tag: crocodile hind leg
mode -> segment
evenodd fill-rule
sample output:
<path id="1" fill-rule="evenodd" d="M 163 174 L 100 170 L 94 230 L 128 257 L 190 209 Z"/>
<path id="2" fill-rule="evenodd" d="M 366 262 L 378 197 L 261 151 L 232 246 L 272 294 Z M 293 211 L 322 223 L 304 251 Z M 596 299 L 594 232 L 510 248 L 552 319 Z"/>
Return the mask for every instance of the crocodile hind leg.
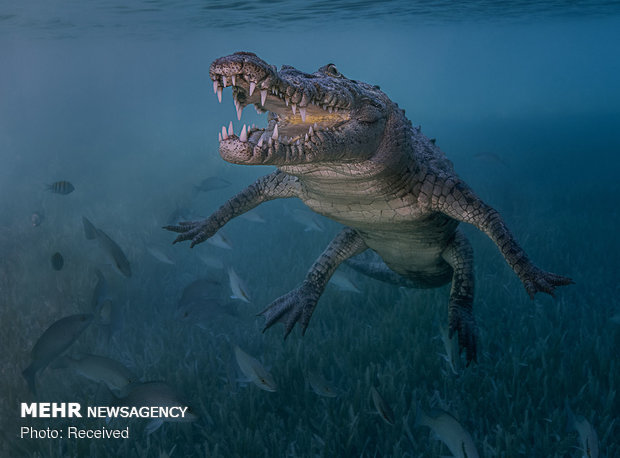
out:
<path id="1" fill-rule="evenodd" d="M 449 335 L 451 339 L 455 332 L 458 333 L 458 341 L 460 350 L 465 349 L 466 353 L 467 365 L 476 360 L 476 349 L 477 328 L 473 314 L 474 280 L 473 253 L 470 243 L 461 232 L 457 230 L 452 241 L 444 250 L 442 254 L 443 259 L 452 267 L 453 273 L 448 314 L 449 324 Z"/>
<path id="2" fill-rule="evenodd" d="M 277 322 L 283 322 L 285 326 L 285 338 L 289 335 L 298 320 L 304 335 L 316 305 L 330 278 L 340 264 L 347 259 L 366 250 L 367 246 L 357 232 L 350 228 L 344 228 L 332 241 L 310 268 L 303 283 L 298 287 L 285 295 L 277 299 L 259 314 L 264 316 L 266 320 L 263 332 Z"/>

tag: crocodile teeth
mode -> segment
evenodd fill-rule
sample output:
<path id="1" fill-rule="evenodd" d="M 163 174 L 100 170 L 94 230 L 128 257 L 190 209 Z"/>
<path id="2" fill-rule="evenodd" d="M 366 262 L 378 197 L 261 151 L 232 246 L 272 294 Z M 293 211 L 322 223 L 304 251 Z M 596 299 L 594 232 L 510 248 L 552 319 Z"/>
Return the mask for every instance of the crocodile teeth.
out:
<path id="1" fill-rule="evenodd" d="M 252 81 L 249 86 L 249 95 L 251 96 L 253 93 L 255 89 L 256 85 L 256 83 Z"/>
<path id="2" fill-rule="evenodd" d="M 306 107 L 300 107 L 300 113 L 302 121 L 303 122 L 305 122 L 306 116 Z"/>
<path id="3" fill-rule="evenodd" d="M 221 138 L 224 140 L 228 139 L 228 137 L 225 126 L 222 126 Z"/>
<path id="4" fill-rule="evenodd" d="M 265 106 L 265 103 L 267 95 L 267 90 L 264 89 L 260 91 L 261 93 L 261 105 L 264 106 Z"/>
<path id="5" fill-rule="evenodd" d="M 264 139 L 264 137 L 262 134 L 258 141 L 257 145 L 259 148 L 262 147 Z"/>
<path id="6" fill-rule="evenodd" d="M 221 132 L 218 132 L 218 141 L 221 142 L 222 140 L 222 136 Z"/>
<path id="7" fill-rule="evenodd" d="M 217 95 L 219 103 L 221 103 L 222 99 L 222 87 L 218 85 L 217 91 Z"/>
<path id="8" fill-rule="evenodd" d="M 232 75 L 231 78 L 233 87 L 234 86 L 236 85 L 236 75 Z"/>
<path id="9" fill-rule="evenodd" d="M 290 101 L 290 97 L 285 97 L 285 102 L 286 106 L 289 106 Z"/>
<path id="10" fill-rule="evenodd" d="M 308 134 L 305 134 L 304 141 L 307 142 L 309 141 L 309 137 Z"/>
<path id="11" fill-rule="evenodd" d="M 296 109 L 297 107 L 295 103 L 292 103 L 291 106 L 293 114 L 294 116 L 296 113 Z"/>
<path id="12" fill-rule="evenodd" d="M 309 131 L 309 135 L 312 135 L 314 131 L 312 126 L 310 126 Z"/>
<path id="13" fill-rule="evenodd" d="M 213 82 L 213 89 L 215 95 L 217 92 L 218 86 L 218 82 L 219 81 L 215 80 Z"/>
<path id="14" fill-rule="evenodd" d="M 331 114 L 333 112 L 333 108 L 331 107 L 332 106 L 328 107 L 328 112 Z"/>
<path id="15" fill-rule="evenodd" d="M 223 87 L 226 87 L 227 85 L 227 80 L 226 76 L 222 76 L 222 79 Z"/>
<path id="16" fill-rule="evenodd" d="M 278 139 L 278 125 L 276 124 L 272 135 L 271 138 L 275 140 Z"/>
<path id="17" fill-rule="evenodd" d="M 233 134 L 233 125 L 231 120 L 228 127 L 228 136 L 232 136 Z"/>
<path id="18" fill-rule="evenodd" d="M 242 130 L 240 134 L 239 139 L 242 142 L 247 142 L 248 138 L 247 133 L 246 126 L 244 123 Z"/>
<path id="19" fill-rule="evenodd" d="M 238 120 L 242 120 L 241 119 L 243 108 L 239 102 L 237 102 L 235 103 L 237 114 L 237 116 Z"/>

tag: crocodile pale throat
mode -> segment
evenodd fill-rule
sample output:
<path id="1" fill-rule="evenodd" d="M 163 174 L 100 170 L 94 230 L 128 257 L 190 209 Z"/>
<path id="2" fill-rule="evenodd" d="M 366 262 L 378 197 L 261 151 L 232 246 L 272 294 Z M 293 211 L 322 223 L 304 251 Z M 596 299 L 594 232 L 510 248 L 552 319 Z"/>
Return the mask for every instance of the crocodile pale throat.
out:
<path id="1" fill-rule="evenodd" d="M 473 254 L 470 244 L 458 227 L 461 222 L 472 224 L 492 239 L 531 297 L 540 291 L 553 295 L 556 287 L 573 283 L 570 278 L 544 271 L 535 265 L 518 244 L 497 211 L 482 201 L 454 171 L 453 166 L 433 140 L 429 139 L 406 118 L 404 111 L 376 86 L 346 78 L 330 63 L 310 75 L 287 65 L 278 70 L 251 53 L 241 52 L 215 60 L 209 68 L 214 90 L 221 102 L 222 89 L 231 85 L 239 119 L 243 108 L 253 103 L 260 112 L 269 111 L 267 129 L 243 126 L 239 135 L 234 134 L 231 125 L 220 132 L 220 154 L 226 161 L 239 164 L 276 166 L 276 171 L 259 179 L 225 203 L 205 220 L 179 223 L 165 228 L 179 233 L 174 243 L 191 239 L 192 247 L 212 236 L 230 220 L 271 199 L 298 197 L 312 210 L 346 226 L 334 238 L 310 268 L 305 278 L 296 289 L 277 299 L 260 313 L 266 318 L 265 330 L 277 322 L 284 322 L 286 337 L 298 322 L 304 334 L 321 295 L 334 271 L 344 262 L 366 275 L 394 284 L 410 287 L 431 288 L 451 283 L 448 311 L 449 337 L 457 334 L 460 349 L 465 350 L 468 363 L 477 358 L 477 328 L 473 314 L 474 284 Z M 366 251 L 371 254 L 371 258 L 356 256 Z"/>

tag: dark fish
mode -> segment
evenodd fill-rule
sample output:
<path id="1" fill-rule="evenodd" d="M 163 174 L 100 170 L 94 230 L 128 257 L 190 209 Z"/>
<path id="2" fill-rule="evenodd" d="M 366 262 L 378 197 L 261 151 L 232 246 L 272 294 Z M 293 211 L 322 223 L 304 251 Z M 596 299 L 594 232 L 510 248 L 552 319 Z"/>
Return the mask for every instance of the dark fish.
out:
<path id="1" fill-rule="evenodd" d="M 97 228 L 85 217 L 83 217 L 83 225 L 86 238 L 89 240 L 97 239 L 101 247 L 112 259 L 118 270 L 125 276 L 129 278 L 132 274 L 129 262 L 121 248 L 103 231 Z"/>
<path id="2" fill-rule="evenodd" d="M 68 348 L 90 324 L 93 318 L 93 314 L 77 314 L 64 317 L 55 322 L 46 329 L 37 341 L 32 349 L 31 354 L 32 362 L 22 373 L 28 384 L 30 391 L 35 395 L 35 379 L 37 372 L 41 371 L 45 368 Z"/>
<path id="3" fill-rule="evenodd" d="M 53 193 L 61 194 L 62 195 L 66 195 L 74 191 L 75 187 L 68 181 L 60 181 L 50 184 L 52 185 L 47 185 L 47 190 L 49 190 Z"/>
<path id="4" fill-rule="evenodd" d="M 474 158 L 481 161 L 491 163 L 499 164 L 509 169 L 509 165 L 499 154 L 492 152 L 481 152 L 473 155 Z"/>
<path id="5" fill-rule="evenodd" d="M 222 286 L 220 282 L 208 279 L 200 279 L 195 281 L 194 281 L 184 288 L 182 296 L 177 305 L 177 309 L 181 310 L 182 309 L 187 308 L 193 304 L 204 304 L 212 302 L 218 302 L 221 298 Z"/>
<path id="6" fill-rule="evenodd" d="M 34 212 L 31 216 L 31 222 L 33 227 L 37 227 L 38 226 L 43 222 L 44 218 L 43 214 L 38 212 Z"/>
<path id="7" fill-rule="evenodd" d="M 59 271 L 63 268 L 64 264 L 64 260 L 62 255 L 58 252 L 57 252 L 52 255 L 51 260 L 51 264 L 54 270 Z"/>
<path id="8" fill-rule="evenodd" d="M 195 186 L 196 191 L 206 192 L 227 187 L 231 185 L 231 182 L 222 178 L 215 176 L 204 179 L 198 186 Z"/>

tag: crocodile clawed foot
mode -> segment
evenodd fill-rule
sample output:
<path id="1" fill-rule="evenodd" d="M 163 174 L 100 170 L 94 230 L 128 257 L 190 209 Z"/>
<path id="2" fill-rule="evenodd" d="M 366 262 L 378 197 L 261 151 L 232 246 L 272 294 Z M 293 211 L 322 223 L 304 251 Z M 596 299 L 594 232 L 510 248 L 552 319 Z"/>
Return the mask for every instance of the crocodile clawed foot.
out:
<path id="1" fill-rule="evenodd" d="M 473 316 L 470 310 L 456 305 L 450 304 L 449 331 L 449 338 L 452 338 L 455 332 L 458 334 L 459 353 L 465 350 L 466 354 L 467 366 L 469 366 L 472 361 L 477 362 L 477 327 Z"/>
<path id="2" fill-rule="evenodd" d="M 304 335 L 313 312 L 317 304 L 320 295 L 310 283 L 304 282 L 302 285 L 277 299 L 261 312 L 257 315 L 263 315 L 266 319 L 263 331 L 264 332 L 277 322 L 282 322 L 285 326 L 285 330 L 284 339 L 288 336 L 297 322 L 299 322 L 302 330 L 302 335 Z"/>
<path id="3" fill-rule="evenodd" d="M 203 220 L 188 222 L 189 221 L 180 222 L 176 225 L 171 225 L 165 226 L 162 228 L 170 231 L 180 233 L 180 234 L 173 242 L 173 244 L 191 239 L 191 247 L 204 241 L 215 234 L 218 229 L 213 229 L 210 219 Z"/>
<path id="4" fill-rule="evenodd" d="M 544 292 L 552 296 L 554 296 L 555 287 L 569 285 L 575 282 L 570 278 L 544 271 L 533 265 L 521 279 L 530 298 L 533 299 L 535 294 L 538 292 Z"/>

